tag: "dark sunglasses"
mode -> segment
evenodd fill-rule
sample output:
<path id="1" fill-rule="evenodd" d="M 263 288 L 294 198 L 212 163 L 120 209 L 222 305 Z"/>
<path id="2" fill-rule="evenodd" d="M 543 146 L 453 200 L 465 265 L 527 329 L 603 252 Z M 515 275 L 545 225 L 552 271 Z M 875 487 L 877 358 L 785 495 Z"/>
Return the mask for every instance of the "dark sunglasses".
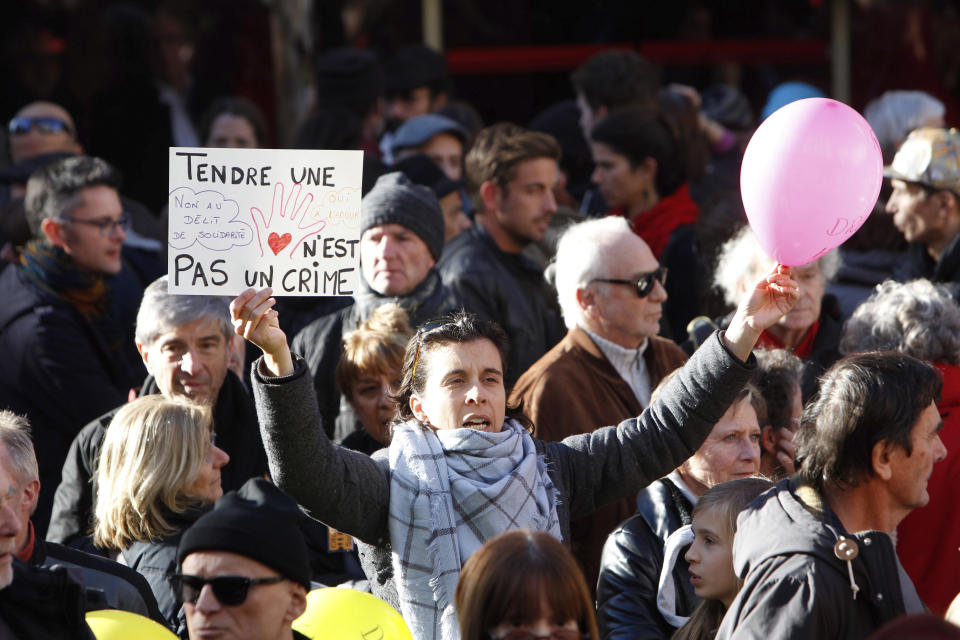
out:
<path id="1" fill-rule="evenodd" d="M 204 585 L 209 584 L 217 600 L 224 606 L 237 606 L 242 604 L 246 599 L 251 586 L 278 583 L 286 579 L 281 576 L 262 578 L 251 578 L 240 576 L 221 576 L 210 578 L 185 574 L 172 574 L 171 579 L 174 590 L 182 602 L 196 603 Z"/>
<path id="2" fill-rule="evenodd" d="M 62 132 L 73 134 L 72 128 L 65 122 L 56 118 L 48 117 L 15 117 L 10 120 L 8 127 L 10 135 L 20 135 L 28 133 L 33 126 L 40 132 L 46 134 L 50 134 Z"/>
<path id="3" fill-rule="evenodd" d="M 590 633 L 584 633 L 577 629 L 561 628 L 553 628 L 548 635 L 537 635 L 532 632 L 525 629 L 513 629 L 506 632 L 502 635 L 496 636 L 491 633 L 487 634 L 488 640 L 590 640 Z"/>
<path id="4" fill-rule="evenodd" d="M 663 266 L 659 266 L 655 271 L 640 275 L 636 281 L 623 279 L 612 279 L 596 278 L 590 282 L 599 282 L 635 286 L 638 297 L 643 298 L 650 294 L 657 282 L 665 286 L 667 279 L 667 268 Z"/>

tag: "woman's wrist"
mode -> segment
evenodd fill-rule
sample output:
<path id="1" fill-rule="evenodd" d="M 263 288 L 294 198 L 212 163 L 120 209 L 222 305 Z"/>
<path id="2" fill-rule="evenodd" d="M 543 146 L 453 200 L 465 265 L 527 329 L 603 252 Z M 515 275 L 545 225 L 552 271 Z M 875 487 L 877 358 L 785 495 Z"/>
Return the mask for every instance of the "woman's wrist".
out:
<path id="1" fill-rule="evenodd" d="M 747 319 L 742 317 L 738 311 L 734 316 L 729 325 L 722 335 L 723 340 L 728 349 L 738 358 L 743 362 L 746 362 L 752 351 L 762 332 L 751 326 Z"/>
<path id="2" fill-rule="evenodd" d="M 266 368 L 270 375 L 277 377 L 285 377 L 291 375 L 294 371 L 294 367 L 292 355 L 288 347 L 284 344 L 284 348 L 275 353 L 264 352 L 263 361 Z"/>

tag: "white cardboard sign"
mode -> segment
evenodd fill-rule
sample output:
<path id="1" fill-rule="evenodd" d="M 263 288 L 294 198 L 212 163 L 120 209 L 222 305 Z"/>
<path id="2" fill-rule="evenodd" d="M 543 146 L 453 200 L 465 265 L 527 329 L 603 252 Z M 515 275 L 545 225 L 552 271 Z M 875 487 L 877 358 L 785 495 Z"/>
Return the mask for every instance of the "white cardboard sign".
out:
<path id="1" fill-rule="evenodd" d="M 171 147 L 169 158 L 169 195 L 168 268 L 170 292 L 185 294 L 235 295 L 247 288 L 271 286 L 275 295 L 319 296 L 324 295 L 351 295 L 358 290 L 362 151 L 189 148 Z"/>

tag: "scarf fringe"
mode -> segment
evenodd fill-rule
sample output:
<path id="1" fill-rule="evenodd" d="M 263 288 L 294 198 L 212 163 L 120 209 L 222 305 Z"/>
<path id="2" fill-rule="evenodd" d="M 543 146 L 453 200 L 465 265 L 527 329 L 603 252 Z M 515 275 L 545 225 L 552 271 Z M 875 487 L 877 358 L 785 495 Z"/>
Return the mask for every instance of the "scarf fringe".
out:
<path id="1" fill-rule="evenodd" d="M 414 637 L 420 640 L 459 640 L 460 636 L 454 601 L 456 586 L 463 560 L 490 538 L 517 525 L 542 530 L 562 539 L 555 505 L 557 493 L 546 470 L 546 460 L 536 452 L 530 435 L 518 424 L 508 420 L 500 434 L 485 434 L 464 429 L 438 434 L 411 422 L 397 426 L 389 454 L 391 473 L 390 534 L 397 587 L 402 613 Z M 455 504 L 471 516 L 468 522 L 459 521 Z M 486 504 L 495 494 L 498 506 Z M 489 495 L 485 494 L 495 485 L 497 489 Z"/>
<path id="2" fill-rule="evenodd" d="M 455 551 L 453 558 L 458 569 L 462 568 L 460 565 L 459 550 L 443 549 L 441 547 L 449 546 L 450 537 L 441 535 L 434 529 L 431 533 L 433 538 L 427 546 L 427 552 L 433 561 L 429 584 L 433 593 L 435 602 L 442 612 L 453 604 L 450 600 L 449 595 L 446 590 L 441 588 L 444 575 L 442 575 L 444 563 L 439 561 L 452 551 Z M 446 510 L 447 512 L 446 495 L 433 493 L 429 498 L 431 517 L 431 523 L 443 522 L 447 519 Z"/>

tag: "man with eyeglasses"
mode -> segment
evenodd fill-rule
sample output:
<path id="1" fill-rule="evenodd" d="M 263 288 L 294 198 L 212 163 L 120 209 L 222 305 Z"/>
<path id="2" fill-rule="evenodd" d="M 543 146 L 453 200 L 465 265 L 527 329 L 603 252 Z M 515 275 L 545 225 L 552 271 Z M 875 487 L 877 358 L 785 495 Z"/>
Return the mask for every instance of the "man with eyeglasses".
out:
<path id="1" fill-rule="evenodd" d="M 51 567 L 57 565 L 69 568 L 73 578 L 87 589 L 95 591 L 88 599 L 86 609 L 93 610 L 108 608 L 128 611 L 152 618 L 160 623 L 164 622 L 153 593 L 144 577 L 132 569 L 111 560 L 45 541 L 38 536 L 30 518 L 39 493 L 40 485 L 30 426 L 27 420 L 8 411 L 0 411 L 0 488 L 7 487 L 6 491 L 0 491 L 0 508 L 10 507 L 19 522 L 18 532 L 15 537 L 15 557 L 32 566 Z"/>
<path id="2" fill-rule="evenodd" d="M 0 243 L 7 241 L 11 245 L 2 248 L 0 255 L 4 260 L 15 262 L 15 253 L 22 244 L 27 241 L 22 199 L 29 176 L 39 168 L 65 158 L 83 153 L 83 148 L 78 139 L 78 132 L 70 115 L 62 106 L 49 102 L 33 102 L 23 107 L 7 124 L 12 163 L 0 170 L 0 202 L 5 208 L 0 211 L 4 224 L 0 225 Z M 140 203 L 120 195 L 125 217 L 131 219 L 126 226 L 124 257 L 144 285 L 165 271 L 165 258 L 166 232 L 165 223 Z"/>
<path id="3" fill-rule="evenodd" d="M 305 636 L 293 630 L 291 624 L 306 610 L 306 595 L 311 586 L 308 551 L 297 522 L 304 517 L 296 502 L 263 478 L 249 480 L 239 491 L 230 492 L 218 500 L 213 510 L 202 516 L 184 533 L 178 548 L 179 573 L 170 577 L 183 605 L 190 640 L 213 638 L 219 640 L 307 640 Z"/>
<path id="4" fill-rule="evenodd" d="M 649 404 L 651 391 L 666 375 L 686 362 L 686 354 L 670 340 L 658 337 L 663 302 L 668 298 L 664 286 L 667 271 L 658 264 L 647 244 L 630 230 L 626 221 L 619 217 L 608 217 L 571 226 L 560 239 L 556 259 L 556 284 L 559 302 L 568 331 L 565 337 L 522 375 L 511 393 L 511 403 L 521 403 L 525 413 L 533 421 L 537 438 L 558 442 L 569 436 L 591 432 L 598 425 L 613 425 L 639 413 Z M 572 523 L 572 551 L 583 567 L 588 584 L 596 586 L 599 573 L 601 551 L 607 536 L 618 524 L 636 512 L 635 495 L 599 509 L 596 513 Z"/>
<path id="5" fill-rule="evenodd" d="M 25 200 L 26 219 L 33 239 L 24 246 L 19 263 L 0 272 L 0 353 L 0 407 L 28 416 L 36 435 L 36 450 L 43 487 L 34 521 L 41 536 L 46 530 L 53 496 L 70 442 L 81 426 L 127 399 L 128 390 L 141 382 L 145 373 L 133 343 L 133 318 L 142 289 L 131 287 L 122 272 L 121 250 L 125 237 L 123 211 L 117 191 L 119 175 L 102 159 L 74 155 L 40 168 L 29 178 Z"/>
<path id="6" fill-rule="evenodd" d="M 149 375 L 141 381 L 140 396 L 160 393 L 168 397 L 179 397 L 212 407 L 217 437 L 217 445 L 230 456 L 230 463 L 221 470 L 222 482 L 225 491 L 237 489 L 250 478 L 267 473 L 266 456 L 261 441 L 253 402 L 238 375 L 230 370 L 231 342 L 234 334 L 226 299 L 217 296 L 179 295 L 168 292 L 168 281 L 165 275 L 149 285 L 144 292 L 137 315 L 134 341 Z M 98 488 L 95 471 L 105 432 L 122 402 L 118 404 L 82 428 L 70 444 L 55 497 L 47 538 L 52 541 L 89 550 L 88 529 L 92 516 Z"/>

